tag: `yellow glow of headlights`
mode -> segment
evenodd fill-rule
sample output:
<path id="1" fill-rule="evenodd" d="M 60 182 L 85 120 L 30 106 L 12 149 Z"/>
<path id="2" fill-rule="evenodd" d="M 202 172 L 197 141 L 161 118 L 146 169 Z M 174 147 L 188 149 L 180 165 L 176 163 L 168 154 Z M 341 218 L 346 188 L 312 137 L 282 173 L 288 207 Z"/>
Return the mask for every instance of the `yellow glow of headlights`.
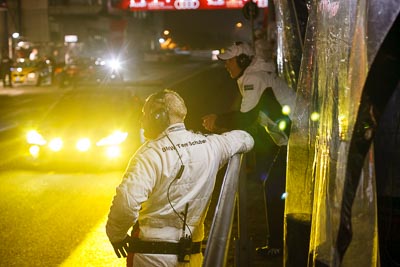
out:
<path id="1" fill-rule="evenodd" d="M 29 148 L 29 153 L 30 153 L 32 157 L 37 158 L 38 156 L 40 151 L 40 147 L 36 145 L 34 145 Z"/>
<path id="2" fill-rule="evenodd" d="M 91 143 L 89 139 L 87 138 L 82 138 L 78 140 L 76 144 L 76 147 L 79 151 L 84 152 L 89 150 L 91 146 Z"/>
<path id="3" fill-rule="evenodd" d="M 107 157 L 112 158 L 116 158 L 120 156 L 121 152 L 119 147 L 117 146 L 111 146 L 106 149 L 106 153 Z"/>
<path id="4" fill-rule="evenodd" d="M 30 72 L 32 73 L 28 73 L 27 76 L 28 79 L 35 79 L 36 75 L 34 72 Z"/>
<path id="5" fill-rule="evenodd" d="M 52 139 L 49 143 L 49 147 L 51 150 L 56 152 L 61 150 L 63 146 L 63 140 L 62 142 L 61 138 L 56 138 Z"/>
<path id="6" fill-rule="evenodd" d="M 41 134 L 40 134 L 35 130 L 31 130 L 27 132 L 26 139 L 29 144 L 42 145 L 46 144 L 46 142 L 44 138 L 43 138 Z"/>
<path id="7" fill-rule="evenodd" d="M 287 125 L 286 121 L 283 120 L 279 122 L 278 126 L 280 130 L 284 131 L 286 129 Z"/>
<path id="8" fill-rule="evenodd" d="M 282 108 L 282 112 L 284 115 L 288 115 L 291 113 L 291 109 L 290 106 L 286 105 L 285 104 Z"/>
<path id="9" fill-rule="evenodd" d="M 98 146 L 107 146 L 116 145 L 120 144 L 125 141 L 128 135 L 128 133 L 127 132 L 115 131 L 114 133 L 102 139 L 95 144 Z"/>

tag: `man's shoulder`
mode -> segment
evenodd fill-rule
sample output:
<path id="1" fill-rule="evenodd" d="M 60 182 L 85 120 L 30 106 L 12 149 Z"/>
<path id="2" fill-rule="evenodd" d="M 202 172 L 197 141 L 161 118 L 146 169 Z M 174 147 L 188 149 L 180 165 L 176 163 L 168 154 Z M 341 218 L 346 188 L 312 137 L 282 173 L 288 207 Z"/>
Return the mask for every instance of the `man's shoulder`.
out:
<path id="1" fill-rule="evenodd" d="M 242 81 L 244 91 L 261 90 L 265 90 L 265 84 L 268 83 L 268 78 L 266 77 L 266 73 L 262 71 L 253 71 L 255 72 L 250 72 L 246 73 L 243 77 L 243 83 Z"/>
<path id="2" fill-rule="evenodd" d="M 140 156 L 148 154 L 157 153 L 156 151 L 158 150 L 159 144 L 158 146 L 159 141 L 155 140 L 148 140 L 140 146 L 137 150 L 135 154 L 136 156 Z"/>
<path id="3" fill-rule="evenodd" d="M 275 69 L 274 65 L 271 63 L 259 60 L 258 60 L 253 64 L 252 64 L 247 68 L 246 69 L 244 73 L 244 76 L 255 77 L 253 76 L 260 77 L 264 77 L 270 75 L 275 75 L 276 72 Z"/>

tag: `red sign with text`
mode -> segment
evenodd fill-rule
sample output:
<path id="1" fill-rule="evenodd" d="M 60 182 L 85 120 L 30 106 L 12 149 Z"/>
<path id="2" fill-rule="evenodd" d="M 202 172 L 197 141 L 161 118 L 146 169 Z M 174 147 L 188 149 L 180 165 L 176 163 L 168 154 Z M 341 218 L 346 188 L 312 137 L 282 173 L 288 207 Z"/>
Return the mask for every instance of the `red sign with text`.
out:
<path id="1" fill-rule="evenodd" d="M 212 9 L 235 9 L 242 8 L 248 0 L 121 0 L 118 4 L 114 4 L 114 7 L 122 9 L 127 9 L 132 11 L 143 10 L 189 10 Z M 259 8 L 266 8 L 268 4 L 268 0 L 257 0 L 253 2 L 255 2 Z"/>

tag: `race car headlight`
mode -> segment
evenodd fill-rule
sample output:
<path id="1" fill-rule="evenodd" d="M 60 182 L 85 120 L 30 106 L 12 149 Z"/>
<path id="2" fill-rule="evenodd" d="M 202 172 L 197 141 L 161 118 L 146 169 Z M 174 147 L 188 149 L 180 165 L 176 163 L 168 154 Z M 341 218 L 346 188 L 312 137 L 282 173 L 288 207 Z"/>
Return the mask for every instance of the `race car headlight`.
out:
<path id="1" fill-rule="evenodd" d="M 107 146 L 116 145 L 120 144 L 125 141 L 128 135 L 128 133 L 127 132 L 115 131 L 115 132 L 108 136 L 102 139 L 95 144 L 98 146 Z"/>
<path id="2" fill-rule="evenodd" d="M 91 141 L 87 138 L 82 138 L 78 140 L 76 144 L 76 147 L 79 151 L 84 152 L 89 150 L 91 146 Z"/>
<path id="3" fill-rule="evenodd" d="M 29 152 L 32 157 L 37 158 L 39 155 L 40 151 L 40 147 L 38 145 L 34 145 L 29 148 Z"/>
<path id="4" fill-rule="evenodd" d="M 116 59 L 113 59 L 108 62 L 108 66 L 113 70 L 119 70 L 121 67 L 121 63 L 120 61 Z"/>
<path id="5" fill-rule="evenodd" d="M 51 150 L 56 152 L 61 150 L 63 146 L 63 142 L 61 138 L 55 138 L 51 140 L 50 139 L 49 146 L 49 147 Z"/>
<path id="6" fill-rule="evenodd" d="M 26 140 L 29 144 L 38 145 L 44 145 L 46 144 L 46 140 L 44 139 L 42 135 L 35 130 L 29 130 L 26 136 Z"/>

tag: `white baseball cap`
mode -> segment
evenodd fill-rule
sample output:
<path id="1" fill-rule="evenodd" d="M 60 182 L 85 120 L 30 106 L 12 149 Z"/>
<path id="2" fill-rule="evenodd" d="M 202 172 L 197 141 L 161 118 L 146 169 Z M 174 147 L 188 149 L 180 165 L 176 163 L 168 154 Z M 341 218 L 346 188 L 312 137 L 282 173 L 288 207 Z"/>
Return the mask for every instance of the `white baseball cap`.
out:
<path id="1" fill-rule="evenodd" d="M 255 54 L 253 49 L 249 44 L 242 42 L 235 42 L 234 44 L 223 50 L 221 54 L 217 55 L 218 59 L 223 60 L 227 60 L 240 55 L 243 54 L 247 55 L 248 56 L 254 56 L 254 54 Z"/>

